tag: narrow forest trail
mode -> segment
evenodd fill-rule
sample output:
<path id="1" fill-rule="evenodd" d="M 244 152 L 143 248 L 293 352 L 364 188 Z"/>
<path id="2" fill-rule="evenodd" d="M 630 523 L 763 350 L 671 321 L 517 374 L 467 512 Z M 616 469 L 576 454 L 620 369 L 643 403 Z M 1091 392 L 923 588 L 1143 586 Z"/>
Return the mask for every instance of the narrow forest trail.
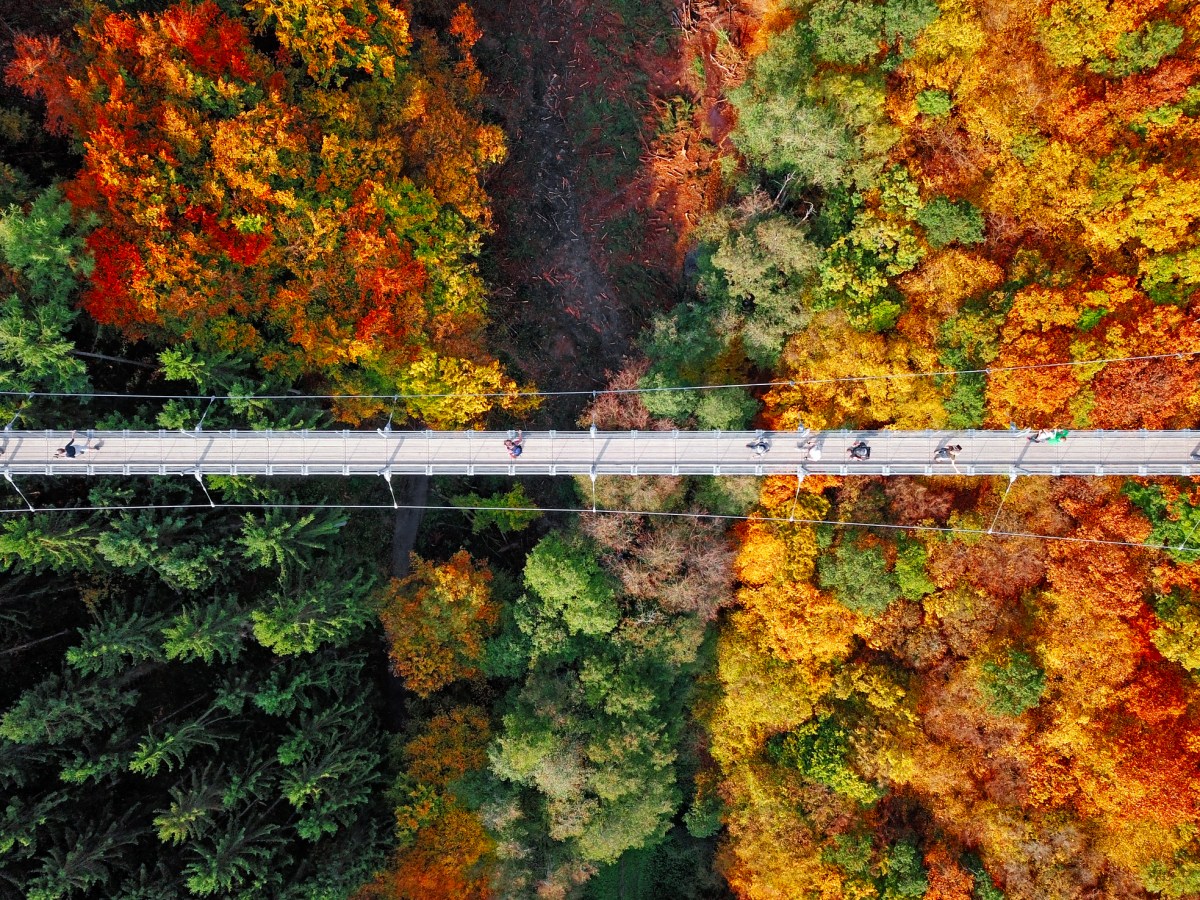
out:
<path id="1" fill-rule="evenodd" d="M 493 278 L 497 293 L 492 305 L 499 345 L 515 353 L 513 364 L 528 378 L 573 389 L 587 389 L 603 385 L 605 370 L 617 367 L 630 348 L 634 330 L 629 316 L 617 304 L 612 280 L 600 261 L 603 251 L 584 222 L 580 192 L 581 160 L 569 133 L 564 106 L 567 79 L 578 64 L 573 36 L 581 30 L 580 5 L 572 0 L 496 0 L 478 7 L 485 34 L 479 53 L 491 82 L 491 97 L 504 122 L 509 141 L 509 158 L 488 187 L 496 200 L 497 233 L 490 246 L 498 269 Z"/>
<path id="2" fill-rule="evenodd" d="M 750 10 L 754 0 L 685 0 L 486 0 L 475 7 L 485 36 L 475 49 L 488 82 L 489 113 L 503 124 L 508 138 L 509 158 L 493 175 L 487 188 L 494 201 L 496 229 L 487 246 L 487 276 L 492 286 L 493 347 L 509 356 L 511 370 L 536 383 L 583 390 L 601 387 L 637 353 L 636 338 L 652 316 L 680 299 L 686 289 L 684 262 L 692 226 L 724 200 L 726 185 L 719 158 L 733 149 L 727 138 L 733 122 L 725 91 L 743 76 L 742 49 L 754 40 L 758 19 Z M 568 420 L 579 412 L 578 401 L 554 401 L 542 422 Z"/>

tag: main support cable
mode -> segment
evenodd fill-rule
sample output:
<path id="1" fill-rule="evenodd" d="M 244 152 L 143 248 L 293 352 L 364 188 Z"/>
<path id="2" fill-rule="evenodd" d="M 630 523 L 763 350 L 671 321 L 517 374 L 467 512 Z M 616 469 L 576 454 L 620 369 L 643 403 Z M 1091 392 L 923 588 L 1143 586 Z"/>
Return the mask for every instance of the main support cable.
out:
<path id="1" fill-rule="evenodd" d="M 520 390 L 481 392 L 442 392 L 391 394 L 307 394 L 217 395 L 214 399 L 226 401 L 267 400 L 284 401 L 329 400 L 417 400 L 471 398 L 514 399 L 525 397 L 565 397 L 636 394 L 644 394 L 741 389 L 759 389 L 947 377 L 978 374 L 991 375 L 1002 373 L 1187 358 L 1200 355 L 1200 349 L 1173 353 L 1040 363 L 982 368 L 840 376 L 827 378 L 779 380 L 760 382 L 601 389 L 597 390 Z M 88 392 L 58 392 L 2 390 L 0 396 L 16 396 L 87 399 L 194 400 L 205 398 L 197 395 Z"/>
<path id="2" fill-rule="evenodd" d="M 1179 552 L 1181 547 L 1165 544 L 1151 544 L 1117 540 L 999 530 L 991 532 L 976 528 L 815 519 L 771 516 L 594 508 L 525 506 L 504 508 L 506 512 L 529 512 L 567 514 L 601 514 L 725 521 L 749 521 L 775 524 L 846 527 L 911 532 L 920 532 L 1054 542 L 1082 545 L 1123 547 L 1145 550 Z M 243 510 L 257 509 L 322 510 L 326 509 L 375 511 L 399 509 L 430 511 L 494 511 L 495 507 L 469 505 L 367 504 L 332 503 L 221 503 L 210 507 L 216 509 Z M 0 509 L 0 515 L 51 513 L 92 512 L 209 510 L 208 504 L 159 504 L 59 507 L 34 507 L 26 501 L 30 509 Z"/>

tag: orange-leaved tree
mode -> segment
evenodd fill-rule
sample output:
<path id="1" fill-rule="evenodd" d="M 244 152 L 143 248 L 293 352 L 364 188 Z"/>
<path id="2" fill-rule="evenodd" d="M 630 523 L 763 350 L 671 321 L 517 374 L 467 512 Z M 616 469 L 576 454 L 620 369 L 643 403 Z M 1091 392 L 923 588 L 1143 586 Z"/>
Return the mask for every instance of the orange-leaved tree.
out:
<path id="1" fill-rule="evenodd" d="M 82 153 L 82 169 L 65 187 L 70 200 L 101 223 L 88 240 L 96 265 L 83 305 L 99 322 L 159 343 L 183 342 L 202 355 L 239 356 L 287 379 L 317 375 L 341 392 L 356 393 L 471 394 L 456 398 L 430 396 L 409 402 L 405 411 L 436 426 L 475 420 L 499 401 L 513 404 L 515 386 L 483 349 L 484 301 L 473 257 L 489 216 L 479 174 L 504 154 L 501 133 L 477 119 L 481 81 L 469 51 L 476 34 L 464 9 L 447 47 L 428 34 L 413 38 L 406 10 L 388 0 L 347 0 L 342 4 L 251 2 L 242 16 L 228 14 L 210 0 L 184 0 L 134 16 L 95 3 L 70 49 L 48 40 L 22 39 L 8 71 L 9 81 L 47 101 L 50 128 L 69 133 Z M 381 410 L 379 401 L 342 405 L 342 417 L 354 420 Z M 280 44 L 271 57 L 255 47 L 252 29 Z"/>
<path id="2" fill-rule="evenodd" d="M 1200 327 L 1195 316 L 1200 307 L 1155 303 L 1131 277 L 1111 275 L 1063 288 L 1031 287 L 1016 294 L 1004 326 L 1002 349 L 992 365 L 1011 369 L 991 374 L 987 394 L 992 423 L 1001 424 L 1016 418 L 1030 425 L 1070 425 L 1106 428 L 1191 428 L 1200 418 L 1200 361 L 1188 352 L 1200 344 Z M 1153 356 L 1168 357 L 1176 357 L 1085 365 L 1088 361 Z"/>
<path id="3" fill-rule="evenodd" d="M 485 710 L 472 706 L 458 706 L 424 720 L 416 734 L 401 745 L 400 752 L 404 765 L 393 793 L 401 803 L 397 809 L 397 832 L 401 844 L 389 866 L 356 895 L 356 900 L 482 900 L 490 895 L 488 884 L 488 861 L 494 845 L 477 816 L 466 808 L 454 790 L 455 783 L 469 773 L 487 766 L 486 746 L 491 734 Z"/>
<path id="4" fill-rule="evenodd" d="M 385 595 L 381 617 L 388 635 L 393 668 L 409 689 L 426 697 L 457 680 L 477 678 L 485 640 L 498 624 L 499 612 L 490 595 L 491 572 L 484 565 L 475 563 L 466 551 L 459 551 L 444 563 L 429 562 L 413 555 L 411 575 L 393 581 Z"/>

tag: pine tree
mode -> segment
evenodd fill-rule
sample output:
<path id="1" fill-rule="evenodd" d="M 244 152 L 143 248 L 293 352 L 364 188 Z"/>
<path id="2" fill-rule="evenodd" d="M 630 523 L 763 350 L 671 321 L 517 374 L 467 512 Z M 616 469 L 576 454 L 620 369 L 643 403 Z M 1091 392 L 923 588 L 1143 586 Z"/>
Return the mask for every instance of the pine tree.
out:
<path id="1" fill-rule="evenodd" d="M 26 887 L 26 896 L 32 900 L 57 900 L 68 897 L 75 893 L 109 885 L 112 881 L 114 869 L 120 870 L 121 862 L 117 853 L 122 847 L 135 843 L 141 835 L 122 818 L 103 829 L 96 827 L 75 831 L 67 831 L 59 842 L 43 857 L 41 869 Z"/>
<path id="2" fill-rule="evenodd" d="M 0 720 L 0 736 L 16 743 L 58 745 L 90 732 L 111 726 L 120 721 L 128 709 L 138 704 L 138 694 L 112 681 L 82 681 L 74 676 L 50 675 L 36 686 L 25 691 Z"/>
<path id="3" fill-rule="evenodd" d="M 159 812 L 153 821 L 160 841 L 177 845 L 193 842 L 213 827 L 215 820 L 213 814 L 225 808 L 224 798 L 227 785 L 211 762 L 202 769 L 192 768 L 184 778 L 168 791 L 171 801 L 169 808 Z"/>
<path id="4" fill-rule="evenodd" d="M 82 642 L 66 651 L 66 662 L 82 675 L 113 676 L 127 665 L 163 659 L 160 636 L 164 616 L 147 616 L 137 612 L 130 612 L 119 607 L 103 614 L 95 625 L 81 632 Z"/>
<path id="5" fill-rule="evenodd" d="M 369 599 L 374 580 L 362 571 L 340 579 L 337 572 L 327 571 L 312 577 L 294 577 L 283 587 L 271 593 L 265 606 L 252 612 L 253 632 L 258 642 L 278 655 L 310 653 L 327 644 L 343 646 L 359 634 L 374 618 L 373 606 Z"/>
<path id="6" fill-rule="evenodd" d="M 167 659 L 184 661 L 199 660 L 207 664 L 215 662 L 232 663 L 238 659 L 248 632 L 248 616 L 242 611 L 236 596 L 229 596 L 222 601 L 215 599 L 204 605 L 187 605 L 162 628 L 163 646 Z"/>
<path id="7" fill-rule="evenodd" d="M 86 567 L 94 560 L 96 535 L 87 524 L 63 515 L 50 515 L 37 517 L 14 517 L 4 522 L 0 534 L 0 563 L 13 573 L 55 571 Z"/>
<path id="8" fill-rule="evenodd" d="M 223 833 L 193 842 L 189 846 L 195 859 L 184 868 L 187 888 L 194 895 L 204 897 L 216 895 L 231 896 L 245 896 L 262 895 L 262 891 L 278 879 L 277 873 L 271 871 L 270 863 L 276 847 L 281 841 L 276 827 L 261 821 L 246 825 L 233 821 Z"/>
<path id="9" fill-rule="evenodd" d="M 183 765 L 192 752 L 202 747 L 215 751 L 219 749 L 218 740 L 223 736 L 213 731 L 212 725 L 219 720 L 212 709 L 206 715 L 196 719 L 188 719 L 175 727 L 166 729 L 160 734 L 153 729 L 140 742 L 129 764 L 130 771 L 150 777 L 156 776 L 163 767 L 172 772 Z"/>
<path id="10" fill-rule="evenodd" d="M 307 569 L 313 551 L 320 551 L 326 546 L 330 537 L 337 534 L 346 523 L 346 518 L 331 512 L 310 513 L 293 520 L 285 510 L 269 509 L 259 517 L 247 514 L 243 519 L 242 532 L 239 539 L 245 560 L 253 567 L 267 567 L 275 565 L 283 575 L 292 567 Z"/>

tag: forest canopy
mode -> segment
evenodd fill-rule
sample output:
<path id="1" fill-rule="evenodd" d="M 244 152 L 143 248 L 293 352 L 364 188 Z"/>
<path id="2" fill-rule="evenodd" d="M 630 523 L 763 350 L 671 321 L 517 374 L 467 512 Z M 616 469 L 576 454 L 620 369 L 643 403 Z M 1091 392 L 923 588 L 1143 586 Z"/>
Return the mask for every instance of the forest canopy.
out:
<path id="1" fill-rule="evenodd" d="M 474 259 L 490 212 L 479 180 L 483 168 L 504 158 L 503 134 L 477 118 L 481 85 L 470 51 L 476 34 L 468 13 L 456 20 L 444 42 L 411 24 L 408 12 L 389 3 L 361 0 L 335 12 L 316 5 L 228 4 L 176 2 L 156 12 L 130 13 L 95 4 L 70 45 L 56 38 L 20 37 L 6 76 L 26 93 L 45 101 L 49 129 L 68 136 L 82 157 L 81 170 L 62 187 L 78 214 L 96 222 L 86 241 L 95 263 L 82 304 L 98 324 L 114 326 L 129 338 L 173 343 L 200 357 L 246 361 L 286 381 L 312 376 L 333 392 L 376 394 L 508 391 L 515 387 L 481 345 L 486 303 Z M 467 421 L 487 411 L 487 399 L 466 401 L 411 400 L 406 411 L 435 425 Z M 378 411 L 380 403 L 342 405 L 341 414 L 355 420 Z"/>
<path id="2" fill-rule="evenodd" d="M 23 428 L 383 428 L 812 429 L 1056 429 L 1196 429 L 1200 421 L 1200 7 L 1168 0 L 739 0 L 723 3 L 382 0 L 94 0 L 12 13 L 0 126 L 0 415 Z M 973 900 L 1200 896 L 1200 491 L 1194 478 L 978 478 L 953 468 L 938 477 L 448 477 L 394 480 L 15 478 L 0 529 L 0 891 L 41 900 L 207 897 L 385 900 L 844 900 Z M 520 386 L 547 372 L 555 397 L 540 408 Z"/>

